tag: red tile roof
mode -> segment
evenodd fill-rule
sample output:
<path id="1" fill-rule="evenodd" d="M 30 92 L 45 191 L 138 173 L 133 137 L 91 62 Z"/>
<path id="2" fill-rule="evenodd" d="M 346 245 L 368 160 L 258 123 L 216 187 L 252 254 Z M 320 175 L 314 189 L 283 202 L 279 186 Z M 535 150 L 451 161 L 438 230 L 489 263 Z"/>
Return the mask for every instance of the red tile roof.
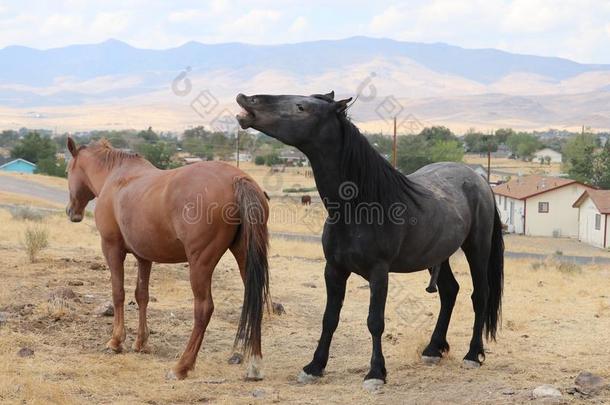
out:
<path id="1" fill-rule="evenodd" d="M 530 197 L 576 183 L 588 187 L 590 187 L 574 180 L 554 177 L 534 175 L 530 175 L 520 177 L 503 184 L 497 186 L 493 188 L 493 193 L 515 199 L 524 200 Z"/>
<path id="2" fill-rule="evenodd" d="M 576 201 L 573 205 L 573 207 L 578 207 L 585 201 L 587 197 L 591 198 L 591 199 L 601 214 L 610 214 L 610 190 L 586 190 Z"/>

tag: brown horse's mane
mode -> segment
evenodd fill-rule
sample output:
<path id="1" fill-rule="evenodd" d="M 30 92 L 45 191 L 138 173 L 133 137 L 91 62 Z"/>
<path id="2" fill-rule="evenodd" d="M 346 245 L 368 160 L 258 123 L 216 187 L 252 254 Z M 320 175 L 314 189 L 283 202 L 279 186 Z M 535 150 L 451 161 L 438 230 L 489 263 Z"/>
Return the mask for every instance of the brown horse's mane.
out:
<path id="1" fill-rule="evenodd" d="M 138 154 L 134 152 L 117 149 L 113 147 L 107 139 L 103 138 L 100 141 L 93 142 L 86 146 L 81 146 L 81 149 L 85 149 L 92 153 L 102 168 L 111 169 L 119 165 L 127 160 L 139 159 L 142 160 L 144 159 Z"/>

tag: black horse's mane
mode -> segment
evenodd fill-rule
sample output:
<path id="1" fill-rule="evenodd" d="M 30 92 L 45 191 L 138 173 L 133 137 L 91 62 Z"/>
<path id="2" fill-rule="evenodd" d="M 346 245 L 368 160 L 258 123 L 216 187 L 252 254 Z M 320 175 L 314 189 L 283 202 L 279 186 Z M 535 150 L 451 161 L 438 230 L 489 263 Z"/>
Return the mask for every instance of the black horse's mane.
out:
<path id="1" fill-rule="evenodd" d="M 358 187 L 357 194 L 352 201 L 366 203 L 380 203 L 385 209 L 395 203 L 404 203 L 411 202 L 419 207 L 418 198 L 427 194 L 426 188 L 413 182 L 397 170 L 382 156 L 375 150 L 348 117 L 345 113 L 338 113 L 342 135 L 341 173 L 343 182 L 352 182 Z"/>

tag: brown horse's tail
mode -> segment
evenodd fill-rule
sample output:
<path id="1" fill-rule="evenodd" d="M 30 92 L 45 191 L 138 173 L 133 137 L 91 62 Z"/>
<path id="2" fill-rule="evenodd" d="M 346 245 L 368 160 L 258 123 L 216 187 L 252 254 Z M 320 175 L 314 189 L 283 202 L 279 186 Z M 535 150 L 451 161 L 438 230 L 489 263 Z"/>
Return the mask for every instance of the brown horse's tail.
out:
<path id="1" fill-rule="evenodd" d="M 238 178 L 234 184 L 235 194 L 241 222 L 239 236 L 242 245 L 246 252 L 245 288 L 243 305 L 235 342 L 236 347 L 241 345 L 245 356 L 253 354 L 261 357 L 261 327 L 264 307 L 269 308 L 269 279 L 267 254 L 269 237 L 267 228 L 268 208 L 265 196 L 258 186 L 251 180 L 247 178 Z"/>

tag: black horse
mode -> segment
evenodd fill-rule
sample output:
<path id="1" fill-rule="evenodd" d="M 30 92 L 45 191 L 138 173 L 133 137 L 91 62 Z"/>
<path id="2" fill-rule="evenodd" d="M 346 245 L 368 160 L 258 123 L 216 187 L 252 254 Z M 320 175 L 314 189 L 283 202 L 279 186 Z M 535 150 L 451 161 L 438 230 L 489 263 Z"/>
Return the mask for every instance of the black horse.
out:
<path id="1" fill-rule="evenodd" d="M 421 355 L 425 361 L 435 363 L 449 350 L 446 335 L 459 286 L 450 269 L 449 257 L 461 247 L 469 263 L 474 290 L 472 296 L 475 318 L 470 348 L 464 358 L 465 367 L 479 367 L 485 359 L 482 336 L 484 327 L 487 339 L 495 339 L 500 316 L 503 285 L 503 251 L 502 226 L 491 189 L 484 179 L 465 165 L 454 163 L 437 163 L 426 166 L 406 177 L 396 170 L 374 150 L 345 113 L 351 99 L 335 101 L 332 93 L 310 96 L 274 95 L 237 96 L 237 102 L 244 110 L 236 116 L 242 128 L 253 128 L 301 150 L 310 160 L 318 190 L 328 213 L 322 240 L 326 259 L 325 276 L 327 299 L 321 336 L 312 361 L 303 368 L 298 381 L 305 382 L 322 376 L 328 360 L 330 343 L 337 326 L 349 276 L 353 272 L 368 280 L 370 287 L 370 303 L 367 323 L 373 342 L 370 370 L 365 378 L 365 388 L 372 389 L 386 382 L 386 372 L 381 340 L 384 329 L 384 313 L 387 294 L 389 272 L 407 273 L 433 268 L 441 262 L 437 282 L 441 304 L 440 313 L 430 342 Z"/>

